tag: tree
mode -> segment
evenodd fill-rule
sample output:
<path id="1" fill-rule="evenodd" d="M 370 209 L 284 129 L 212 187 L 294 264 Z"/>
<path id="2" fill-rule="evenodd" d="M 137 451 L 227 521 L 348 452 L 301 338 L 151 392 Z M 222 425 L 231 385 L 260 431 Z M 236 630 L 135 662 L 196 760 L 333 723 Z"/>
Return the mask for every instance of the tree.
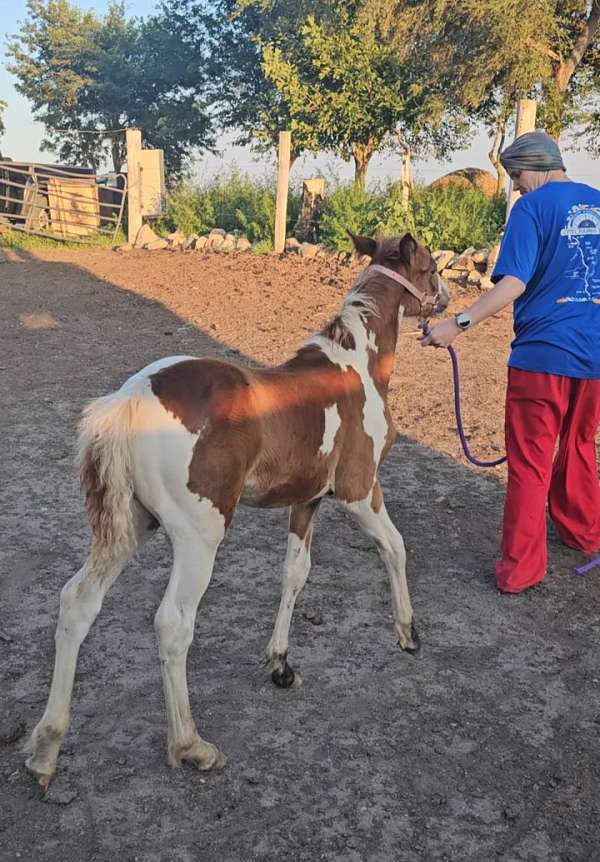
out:
<path id="1" fill-rule="evenodd" d="M 377 21 L 384 37 L 402 54 L 408 42 L 413 44 L 412 54 L 417 63 L 423 58 L 426 78 L 430 70 L 438 77 L 437 89 L 444 93 L 447 103 L 469 113 L 473 121 L 484 123 L 494 140 L 489 156 L 499 172 L 498 188 L 503 187 L 503 172 L 498 159 L 515 103 L 520 98 L 531 96 L 537 99 L 539 122 L 557 138 L 562 130 L 581 122 L 599 81 L 594 84 L 594 69 L 598 69 L 600 0 L 495 0 L 414 0 L 410 5 L 413 19 L 393 13 L 398 4 L 391 0 L 369 0 L 372 18 Z"/>
<path id="2" fill-rule="evenodd" d="M 446 115 L 443 97 L 429 87 L 429 82 L 415 75 L 409 57 L 400 57 L 382 40 L 369 22 L 367 0 L 293 3 L 288 0 L 238 0 L 231 20 L 237 40 L 232 66 L 238 67 L 241 56 L 247 98 L 237 100 L 235 109 L 226 114 L 228 121 L 243 126 L 245 141 L 258 142 L 259 147 L 274 146 L 281 127 L 291 129 L 294 153 L 327 151 L 355 162 L 355 181 L 363 187 L 369 162 L 376 150 L 398 146 L 398 133 L 411 142 L 411 149 L 433 149 L 439 154 L 447 152 L 460 142 L 465 125 L 460 118 L 452 119 Z"/>
<path id="3" fill-rule="evenodd" d="M 0 99 L 0 139 L 4 133 L 5 128 L 3 120 L 3 113 L 7 106 L 6 102 Z"/>
<path id="4" fill-rule="evenodd" d="M 17 89 L 32 102 L 34 115 L 47 129 L 41 148 L 57 152 L 61 160 L 81 162 L 97 168 L 110 152 L 115 170 L 120 170 L 124 160 L 124 135 L 113 133 L 128 126 L 143 128 L 146 144 L 164 148 L 166 164 L 171 173 L 179 174 L 192 147 L 212 148 L 213 132 L 210 110 L 211 97 L 208 86 L 209 61 L 201 46 L 201 32 L 196 32 L 194 40 L 181 41 L 176 18 L 164 11 L 146 20 L 126 20 L 123 2 L 112 2 L 104 18 L 80 9 L 66 0 L 28 0 L 28 16 L 19 33 L 9 40 L 10 70 L 18 77 Z M 98 129 L 105 135 L 91 134 Z"/>

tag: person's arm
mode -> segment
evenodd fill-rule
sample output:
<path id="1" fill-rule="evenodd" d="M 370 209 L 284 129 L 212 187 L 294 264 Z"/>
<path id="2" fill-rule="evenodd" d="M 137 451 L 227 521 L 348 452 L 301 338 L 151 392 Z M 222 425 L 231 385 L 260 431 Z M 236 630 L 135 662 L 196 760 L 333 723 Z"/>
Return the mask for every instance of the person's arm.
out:
<path id="1" fill-rule="evenodd" d="M 514 276 L 506 275 L 491 289 L 463 312 L 469 316 L 471 320 L 470 328 L 496 313 L 509 304 L 522 294 L 526 287 L 525 283 Z M 429 333 L 421 338 L 421 346 L 447 347 L 462 331 L 457 324 L 454 318 L 450 318 L 435 325 L 430 329 Z"/>

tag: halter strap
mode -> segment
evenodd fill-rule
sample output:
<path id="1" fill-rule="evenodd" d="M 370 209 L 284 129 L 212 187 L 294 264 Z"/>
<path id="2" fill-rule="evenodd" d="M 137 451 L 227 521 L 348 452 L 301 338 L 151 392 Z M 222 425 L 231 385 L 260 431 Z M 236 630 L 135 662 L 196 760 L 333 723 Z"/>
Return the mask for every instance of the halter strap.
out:
<path id="1" fill-rule="evenodd" d="M 378 272 L 401 284 L 406 289 L 422 304 L 426 298 L 426 294 L 417 289 L 410 281 L 390 268 L 377 264 L 371 264 L 366 268 L 365 272 Z"/>

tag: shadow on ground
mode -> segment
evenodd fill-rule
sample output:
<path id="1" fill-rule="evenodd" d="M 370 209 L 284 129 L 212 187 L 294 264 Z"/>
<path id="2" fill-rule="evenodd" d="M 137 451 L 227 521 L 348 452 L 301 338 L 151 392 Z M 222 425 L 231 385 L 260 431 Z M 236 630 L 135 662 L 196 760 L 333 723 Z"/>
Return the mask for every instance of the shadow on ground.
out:
<path id="1" fill-rule="evenodd" d="M 406 862 L 516 860 L 539 862 L 594 862 L 600 858 L 599 803 L 600 670 L 598 572 L 581 578 L 571 574 L 580 557 L 551 542 L 552 569 L 544 587 L 519 597 L 499 596 L 492 584 L 504 489 L 498 481 L 402 437 L 392 451 L 382 476 L 388 507 L 408 546 L 410 587 L 424 645 L 416 660 L 395 647 L 388 585 L 374 548 L 328 500 L 318 516 L 311 577 L 297 605 L 290 636 L 290 660 L 306 680 L 303 690 L 286 692 L 273 688 L 260 662 L 276 613 L 286 538 L 286 512 L 240 510 L 218 556 L 213 580 L 200 610 L 188 667 L 193 708 L 203 734 L 223 748 L 231 760 L 223 775 L 169 769 L 165 764 L 165 717 L 152 621 L 169 574 L 170 552 L 163 535 L 154 540 L 116 583 L 82 651 L 75 689 L 73 726 L 65 741 L 56 781 L 44 798 L 23 770 L 22 734 L 33 726 L 43 709 L 51 672 L 59 589 L 85 557 L 87 536 L 72 458 L 76 422 L 82 403 L 119 385 L 128 375 L 159 356 L 186 353 L 232 357 L 232 350 L 182 321 L 160 305 L 118 289 L 73 266 L 36 261 L 20 253 L 24 262 L 0 265 L 0 375 L 3 382 L 1 473 L 3 481 L 0 611 L 0 662 L 3 722 L 0 732 L 0 860 L 67 862 L 248 862 L 254 860 Z"/>

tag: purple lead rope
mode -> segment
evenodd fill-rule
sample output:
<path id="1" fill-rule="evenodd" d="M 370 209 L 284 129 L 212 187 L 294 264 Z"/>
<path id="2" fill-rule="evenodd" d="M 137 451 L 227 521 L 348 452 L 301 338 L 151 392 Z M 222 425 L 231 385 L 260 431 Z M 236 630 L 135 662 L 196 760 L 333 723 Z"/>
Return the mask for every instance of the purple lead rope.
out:
<path id="1" fill-rule="evenodd" d="M 473 456 L 469 449 L 463 426 L 460 396 L 460 376 L 456 352 L 452 346 L 448 346 L 447 349 L 451 358 L 453 374 L 454 392 L 454 399 L 455 413 L 458 433 L 463 451 L 467 459 L 476 466 L 485 468 L 494 467 L 506 462 L 506 455 L 500 458 L 492 461 L 482 461 Z M 581 566 L 575 569 L 576 574 L 583 574 L 600 564 L 600 556 Z M 428 334 L 429 328 L 426 323 L 423 327 L 424 335 Z"/>
<path id="2" fill-rule="evenodd" d="M 449 345 L 447 349 L 451 358 L 453 375 L 454 393 L 454 403 L 457 428 L 463 451 L 468 461 L 478 467 L 489 468 L 497 466 L 503 463 L 507 460 L 506 455 L 500 458 L 492 461 L 482 461 L 473 456 L 469 448 L 463 427 L 460 394 L 460 376 L 457 356 L 453 347 Z M 429 323 L 424 319 L 420 324 L 424 336 L 428 335 L 430 331 Z"/>
<path id="3" fill-rule="evenodd" d="M 458 433 L 464 454 L 469 461 L 476 466 L 487 468 L 494 467 L 506 462 L 507 458 L 504 456 L 492 461 L 482 461 L 473 456 L 469 449 L 463 426 L 462 417 L 460 395 L 460 379 L 457 356 L 455 350 L 451 345 L 447 347 L 452 363 L 454 390 L 454 399 L 455 413 Z"/>

